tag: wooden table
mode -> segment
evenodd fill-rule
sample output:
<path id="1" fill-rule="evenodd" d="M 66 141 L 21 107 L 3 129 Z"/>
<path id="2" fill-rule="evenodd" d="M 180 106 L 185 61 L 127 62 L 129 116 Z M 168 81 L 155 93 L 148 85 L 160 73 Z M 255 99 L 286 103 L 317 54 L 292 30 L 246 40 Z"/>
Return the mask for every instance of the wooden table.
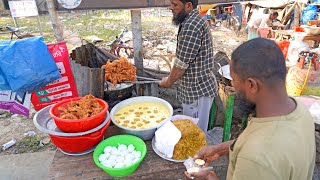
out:
<path id="1" fill-rule="evenodd" d="M 49 173 L 49 179 L 61 179 L 65 180 L 80 179 L 114 179 L 107 174 L 101 169 L 95 165 L 92 157 L 92 153 L 86 155 L 74 157 L 65 155 L 58 150 L 57 150 L 54 157 Z M 156 154 L 152 149 L 151 145 L 151 141 L 146 141 L 147 149 L 147 155 L 138 168 L 133 174 L 122 179 L 185 179 L 184 174 L 185 168 L 183 163 L 177 163 L 168 161 L 163 159 Z M 228 162 L 226 158 L 220 158 L 220 159 L 212 163 L 214 170 L 220 177 L 225 179 L 227 168 L 227 162 Z M 119 134 L 119 129 L 114 126 L 110 126 L 107 130 L 105 138 L 115 135 Z"/>

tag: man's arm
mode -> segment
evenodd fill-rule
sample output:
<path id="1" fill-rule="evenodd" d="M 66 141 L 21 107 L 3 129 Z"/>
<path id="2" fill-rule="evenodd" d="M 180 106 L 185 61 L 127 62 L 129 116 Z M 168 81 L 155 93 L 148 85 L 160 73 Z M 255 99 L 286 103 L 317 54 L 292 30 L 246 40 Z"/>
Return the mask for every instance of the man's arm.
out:
<path id="1" fill-rule="evenodd" d="M 162 87 L 168 88 L 172 86 L 178 79 L 182 77 L 185 72 L 185 69 L 178 68 L 174 66 L 173 67 L 170 73 L 170 75 L 166 78 L 165 78 L 158 84 Z"/>

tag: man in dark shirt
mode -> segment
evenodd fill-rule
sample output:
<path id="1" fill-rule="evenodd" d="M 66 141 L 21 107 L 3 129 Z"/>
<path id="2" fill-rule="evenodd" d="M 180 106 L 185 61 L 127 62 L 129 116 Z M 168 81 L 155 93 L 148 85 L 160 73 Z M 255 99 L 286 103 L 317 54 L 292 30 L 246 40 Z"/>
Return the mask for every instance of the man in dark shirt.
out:
<path id="1" fill-rule="evenodd" d="M 214 56 L 212 38 L 210 30 L 205 19 L 201 17 L 197 9 L 198 0 L 171 0 L 171 8 L 173 15 L 173 23 L 179 27 L 177 42 L 176 57 L 170 75 L 162 80 L 159 85 L 166 88 L 170 87 L 173 83 L 177 82 L 178 86 L 177 91 L 177 95 L 182 104 L 183 110 L 183 114 L 190 116 L 199 118 L 198 126 L 205 132 L 207 131 L 210 110 L 213 100 L 217 93 L 217 86 L 215 77 L 213 72 L 214 62 Z"/>

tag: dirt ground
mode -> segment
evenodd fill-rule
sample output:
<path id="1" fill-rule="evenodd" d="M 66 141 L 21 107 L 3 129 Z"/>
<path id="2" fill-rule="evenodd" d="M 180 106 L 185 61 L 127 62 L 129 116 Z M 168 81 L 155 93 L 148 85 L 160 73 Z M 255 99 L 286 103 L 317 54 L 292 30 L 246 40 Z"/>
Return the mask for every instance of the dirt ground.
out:
<path id="1" fill-rule="evenodd" d="M 48 150 L 54 150 L 55 146 L 51 143 L 49 138 L 47 134 L 43 133 L 36 129 L 34 125 L 32 120 L 35 113 L 34 109 L 32 107 L 30 118 L 27 118 L 19 115 L 15 115 L 7 112 L 1 112 L 0 119 L 0 144 L 2 145 L 14 139 L 16 140 L 16 144 L 10 148 L 4 151 L 0 148 L 0 155 L 16 154 L 41 151 Z M 34 136 L 30 136 L 26 135 L 30 130 L 36 133 Z"/>

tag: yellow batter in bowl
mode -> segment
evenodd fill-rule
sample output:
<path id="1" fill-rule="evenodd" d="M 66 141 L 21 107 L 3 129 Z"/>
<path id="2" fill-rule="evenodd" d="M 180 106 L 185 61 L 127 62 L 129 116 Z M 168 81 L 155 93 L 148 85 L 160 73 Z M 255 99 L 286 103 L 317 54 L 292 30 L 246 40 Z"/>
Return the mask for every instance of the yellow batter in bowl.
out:
<path id="1" fill-rule="evenodd" d="M 120 109 L 115 113 L 114 118 L 115 122 L 124 127 L 135 129 L 144 129 L 154 127 L 170 116 L 170 113 L 168 108 L 162 104 L 161 103 L 147 102 L 135 102 L 137 103 L 132 103 L 125 106 Z"/>

